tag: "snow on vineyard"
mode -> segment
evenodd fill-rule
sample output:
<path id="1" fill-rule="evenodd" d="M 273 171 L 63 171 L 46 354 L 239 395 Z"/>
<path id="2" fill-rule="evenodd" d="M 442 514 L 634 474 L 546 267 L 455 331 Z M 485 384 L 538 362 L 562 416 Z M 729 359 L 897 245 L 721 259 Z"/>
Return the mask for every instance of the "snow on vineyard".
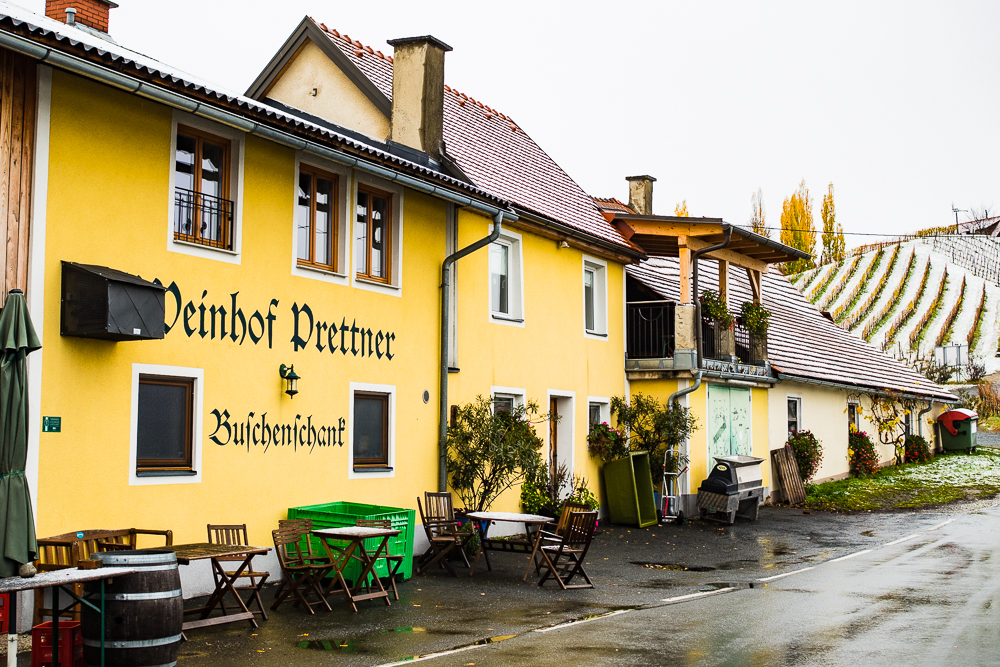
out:
<path id="1" fill-rule="evenodd" d="M 1000 333 L 1000 293 L 990 258 L 1000 246 L 989 242 L 991 253 L 982 252 L 983 237 L 958 236 L 946 243 L 911 240 L 890 244 L 848 257 L 844 261 L 790 276 L 792 283 L 820 310 L 829 313 L 836 323 L 897 357 L 912 360 L 933 358 L 935 346 L 967 343 L 973 360 L 984 364 L 988 372 L 1000 371 L 1000 359 L 996 358 Z"/>

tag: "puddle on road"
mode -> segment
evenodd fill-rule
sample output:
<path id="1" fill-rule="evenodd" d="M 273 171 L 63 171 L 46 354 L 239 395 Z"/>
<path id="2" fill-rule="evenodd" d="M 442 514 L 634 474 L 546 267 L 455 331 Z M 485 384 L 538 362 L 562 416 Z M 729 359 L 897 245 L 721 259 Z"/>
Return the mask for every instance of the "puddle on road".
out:
<path id="1" fill-rule="evenodd" d="M 344 639 L 342 640 L 319 640 L 303 641 L 296 643 L 299 648 L 328 651 L 338 651 L 344 653 L 359 653 L 358 641 L 354 639 Z"/>
<path id="2" fill-rule="evenodd" d="M 630 561 L 631 564 L 652 569 L 672 571 L 707 572 L 716 570 L 716 567 L 702 566 L 686 566 L 681 564 L 669 563 L 662 563 L 642 561 Z"/>

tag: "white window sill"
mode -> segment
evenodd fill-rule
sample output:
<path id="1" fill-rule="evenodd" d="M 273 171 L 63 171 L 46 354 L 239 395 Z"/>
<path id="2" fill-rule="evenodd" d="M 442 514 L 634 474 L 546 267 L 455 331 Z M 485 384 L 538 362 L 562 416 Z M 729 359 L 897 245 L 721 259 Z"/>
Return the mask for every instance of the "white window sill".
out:
<path id="1" fill-rule="evenodd" d="M 177 245 L 194 248 L 202 249 L 208 251 L 234 256 L 234 257 L 239 256 L 238 252 L 224 248 L 220 248 L 203 244 L 186 241 L 175 239 L 171 241 Z"/>
<path id="2" fill-rule="evenodd" d="M 307 271 L 343 279 L 348 277 L 348 274 L 339 272 L 332 270 L 305 264 L 300 264 L 296 263 L 296 269 Z"/>
<path id="3" fill-rule="evenodd" d="M 524 318 L 517 318 L 501 313 L 497 313 L 493 312 L 495 313 L 491 313 L 491 319 L 498 320 L 503 323 L 520 324 L 524 324 Z"/>
<path id="4" fill-rule="evenodd" d="M 356 283 L 360 283 L 377 287 L 395 290 L 401 290 L 400 286 L 375 280 L 355 275 L 354 280 Z"/>
<path id="5" fill-rule="evenodd" d="M 604 341 L 608 340 L 608 334 L 590 330 L 584 330 L 585 337 Z"/>

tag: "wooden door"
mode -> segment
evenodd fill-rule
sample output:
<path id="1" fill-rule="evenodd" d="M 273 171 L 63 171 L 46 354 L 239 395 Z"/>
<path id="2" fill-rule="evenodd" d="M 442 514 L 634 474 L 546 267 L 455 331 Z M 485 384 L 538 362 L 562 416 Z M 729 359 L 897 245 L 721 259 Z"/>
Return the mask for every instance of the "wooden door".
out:
<path id="1" fill-rule="evenodd" d="M 713 457 L 720 456 L 742 455 L 751 456 L 752 451 L 751 393 L 749 389 L 712 385 L 708 385 L 708 464 L 713 464 Z"/>

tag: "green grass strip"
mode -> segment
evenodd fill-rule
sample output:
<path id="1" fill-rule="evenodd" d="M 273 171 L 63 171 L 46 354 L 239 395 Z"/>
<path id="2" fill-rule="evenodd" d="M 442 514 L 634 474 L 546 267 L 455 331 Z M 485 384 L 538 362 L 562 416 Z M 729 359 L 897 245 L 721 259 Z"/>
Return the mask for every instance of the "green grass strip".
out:
<path id="1" fill-rule="evenodd" d="M 961 311 L 965 302 L 965 298 L 968 287 L 966 278 L 963 276 L 959 298 L 944 323 L 935 344 L 939 347 L 943 345 L 945 341 L 949 340 L 953 332 L 955 322 Z"/>
<path id="2" fill-rule="evenodd" d="M 982 315 L 987 303 L 987 296 L 986 283 L 984 282 L 982 294 L 978 307 L 974 316 L 974 325 L 967 339 L 969 355 L 973 356 L 976 347 L 982 335 L 982 330 L 985 318 Z"/>
<path id="3" fill-rule="evenodd" d="M 931 269 L 931 262 L 929 257 L 928 259 L 923 276 L 916 295 L 914 299 L 907 305 L 906 309 L 891 326 L 885 337 L 885 342 L 892 342 L 897 334 L 913 316 L 917 312 L 917 308 L 925 290 L 929 277 Z M 873 335 L 878 327 L 874 328 L 871 333 Z M 870 338 L 865 339 L 870 341 Z"/>
<path id="4" fill-rule="evenodd" d="M 906 271 L 901 281 L 880 311 L 865 328 L 863 332 L 863 338 L 869 342 L 876 331 L 888 321 L 899 305 L 899 300 L 906 290 L 915 270 L 917 260 L 916 251 L 912 251 Z M 888 283 L 889 273 L 887 272 L 885 278 L 881 281 L 877 290 L 861 309 L 856 319 L 852 319 L 848 327 L 852 331 L 866 318 L 869 312 L 879 300 Z"/>

